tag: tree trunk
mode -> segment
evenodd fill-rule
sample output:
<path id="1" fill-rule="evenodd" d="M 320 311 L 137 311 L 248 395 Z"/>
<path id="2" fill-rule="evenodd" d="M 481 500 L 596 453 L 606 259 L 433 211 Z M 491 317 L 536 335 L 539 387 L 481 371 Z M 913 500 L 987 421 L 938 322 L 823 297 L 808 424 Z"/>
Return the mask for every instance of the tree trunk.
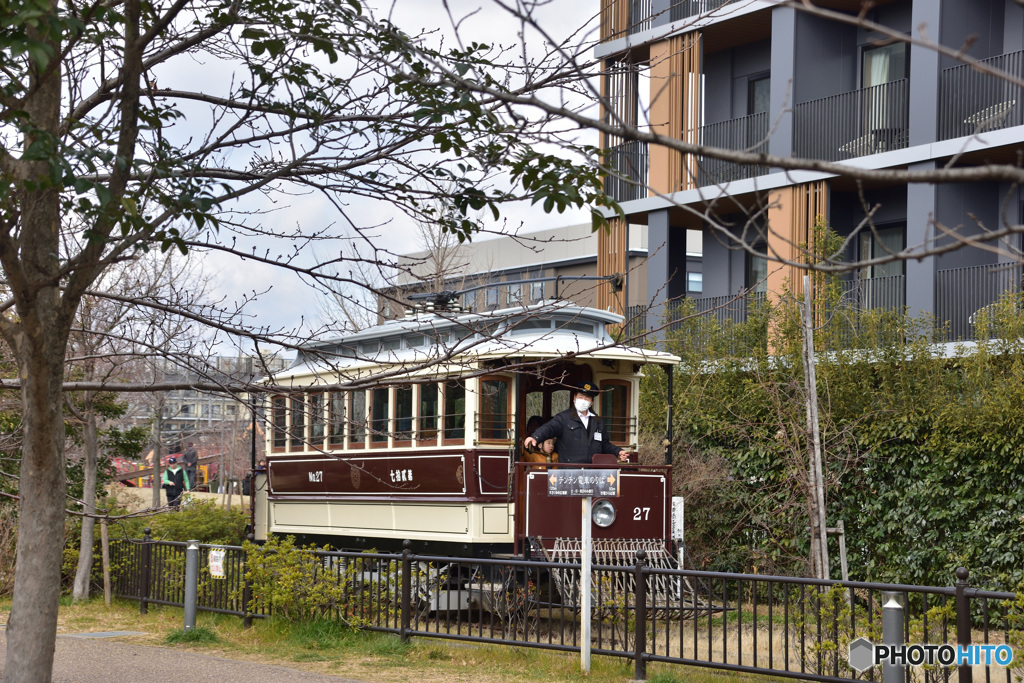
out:
<path id="1" fill-rule="evenodd" d="M 151 479 L 152 477 L 152 508 L 159 508 L 161 505 L 161 490 L 160 486 L 161 472 L 161 466 L 160 461 L 162 454 L 161 436 L 162 426 L 162 411 L 163 401 L 159 401 L 156 414 L 153 424 L 153 465 Z"/>
<path id="2" fill-rule="evenodd" d="M 813 314 L 809 275 L 803 277 L 804 293 L 804 303 L 801 307 L 803 335 L 803 355 L 806 390 L 806 414 L 809 439 L 808 496 L 811 525 L 812 564 L 816 578 L 829 579 L 829 566 L 827 544 L 827 531 L 819 422 L 813 335 Z"/>
<path id="3" fill-rule="evenodd" d="M 73 597 L 75 601 L 88 599 L 90 594 L 90 583 L 93 560 L 95 518 L 91 516 L 96 511 L 96 489 L 98 462 L 98 434 L 96 414 L 92 405 L 92 392 L 87 392 L 84 409 L 86 417 L 83 434 L 85 450 L 83 504 L 83 512 L 87 514 L 82 521 L 82 525 L 78 564 L 73 589 Z"/>

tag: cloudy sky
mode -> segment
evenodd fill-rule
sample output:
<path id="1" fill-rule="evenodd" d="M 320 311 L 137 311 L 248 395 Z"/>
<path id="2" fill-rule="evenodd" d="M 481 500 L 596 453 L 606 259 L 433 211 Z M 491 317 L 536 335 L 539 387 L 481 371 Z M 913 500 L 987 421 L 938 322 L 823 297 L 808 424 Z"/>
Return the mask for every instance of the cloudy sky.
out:
<path id="1" fill-rule="evenodd" d="M 240 264 L 236 258 L 209 254 L 204 257 L 204 270 L 212 279 L 214 296 L 229 307 L 256 295 L 256 300 L 246 305 L 248 325 L 268 326 L 272 329 L 315 328 L 318 321 L 317 301 L 313 290 L 298 277 L 271 266 L 248 261 Z M 526 45 L 529 55 L 543 48 L 543 40 L 534 32 L 522 33 L 520 25 L 495 0 L 400 0 L 386 5 L 378 0 L 375 11 L 378 16 L 385 15 L 412 35 L 426 29 L 436 31 L 435 37 L 450 45 L 455 33 L 451 21 L 456 20 L 461 39 L 510 46 Z M 301 232 L 330 225 L 345 226 L 350 221 L 361 226 L 379 226 L 363 233 L 380 246 L 400 254 L 420 250 L 415 224 L 403 214 L 386 203 L 354 199 L 347 204 L 344 217 L 320 195 L 295 196 L 288 205 L 252 204 L 253 208 L 267 212 L 259 219 L 270 231 Z M 597 27 L 595 16 L 599 7 L 599 0 L 553 0 L 529 3 L 544 28 L 554 37 L 562 39 L 589 22 L 588 28 L 577 35 L 592 41 Z M 504 209 L 501 223 L 493 225 L 493 229 L 524 232 L 588 221 L 588 214 L 583 211 L 547 215 L 538 206 L 520 205 Z M 258 248 L 274 256 L 286 257 L 295 246 L 282 240 L 261 243 Z M 299 253 L 300 262 L 311 263 L 315 256 L 311 253 Z M 205 70 L 218 68 L 213 64 L 203 64 L 196 67 Z"/>

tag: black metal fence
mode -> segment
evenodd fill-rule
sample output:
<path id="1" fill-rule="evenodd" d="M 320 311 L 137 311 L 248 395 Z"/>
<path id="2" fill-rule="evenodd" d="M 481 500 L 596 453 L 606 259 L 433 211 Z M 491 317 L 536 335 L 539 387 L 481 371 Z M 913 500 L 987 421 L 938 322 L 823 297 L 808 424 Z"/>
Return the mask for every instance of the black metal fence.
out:
<path id="1" fill-rule="evenodd" d="M 1024 273 L 1021 264 L 1000 264 L 994 265 L 967 267 L 936 271 L 935 306 L 937 322 L 941 325 L 946 324 L 949 341 L 976 339 L 976 325 L 983 310 L 992 313 L 992 307 L 1004 294 L 1021 293 Z"/>
<path id="2" fill-rule="evenodd" d="M 691 571 L 652 566 L 642 551 L 619 562 L 594 565 L 591 586 L 591 652 L 633 660 L 638 680 L 646 677 L 646 663 L 654 661 L 821 681 L 880 680 L 877 668 L 858 675 L 847 663 L 848 644 L 861 636 L 880 644 L 883 593 L 899 595 L 904 608 L 903 642 L 910 644 L 979 643 L 996 645 L 1008 642 L 1013 594 L 981 590 L 968 586 L 966 570 L 960 569 L 955 587 L 934 587 Z M 457 558 L 414 554 L 407 549 L 400 554 L 309 551 L 316 565 L 315 581 L 330 587 L 314 610 L 315 616 L 340 619 L 361 628 L 410 636 L 503 644 L 571 652 L 581 650 L 580 564 L 560 562 Z M 143 612 L 149 603 L 182 605 L 184 544 L 148 541 L 120 541 L 113 545 L 114 588 L 119 597 L 138 600 Z M 225 546 L 225 579 L 214 579 L 206 566 L 200 579 L 200 608 L 252 618 L 288 608 L 278 585 L 255 583 L 251 596 L 244 574 L 243 549 Z M 928 681 L 971 680 L 971 667 L 939 667 L 928 672 Z M 1011 680 L 1009 670 L 996 666 L 973 666 L 989 680 Z M 297 584 L 291 590 L 313 592 Z"/>
<path id="3" fill-rule="evenodd" d="M 764 112 L 707 125 L 701 127 L 699 138 L 701 145 L 754 153 L 767 153 L 768 115 Z M 699 162 L 698 181 L 701 186 L 713 185 L 768 174 L 768 166 L 743 164 L 700 156 Z"/>
<path id="4" fill-rule="evenodd" d="M 607 151 L 606 164 L 614 171 L 605 178 L 605 193 L 613 199 L 620 202 L 629 201 L 647 197 L 648 149 L 647 144 L 639 141 L 628 141 L 611 147 Z"/>
<path id="5" fill-rule="evenodd" d="M 1024 124 L 1024 91 L 1001 76 L 980 71 L 977 65 L 963 64 L 942 70 L 940 87 L 939 139 L 949 139 Z M 1019 79 L 1024 77 L 1024 50 L 977 61 L 979 66 L 992 69 Z"/>
<path id="6" fill-rule="evenodd" d="M 831 161 L 838 161 L 907 147 L 909 142 L 909 118 L 908 79 L 895 81 L 798 104 L 793 107 L 794 123 L 794 156 Z"/>

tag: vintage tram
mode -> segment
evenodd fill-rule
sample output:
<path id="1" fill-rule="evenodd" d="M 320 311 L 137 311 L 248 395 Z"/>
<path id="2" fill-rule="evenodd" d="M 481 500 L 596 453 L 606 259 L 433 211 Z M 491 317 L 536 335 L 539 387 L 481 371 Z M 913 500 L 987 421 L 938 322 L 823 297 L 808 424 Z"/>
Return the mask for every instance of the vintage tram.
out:
<path id="1" fill-rule="evenodd" d="M 546 303 L 484 313 L 418 311 L 344 338 L 312 344 L 302 350 L 291 367 L 271 378 L 273 386 L 289 388 L 268 397 L 267 470 L 255 472 L 253 522 L 257 540 L 271 532 L 341 549 L 399 550 L 407 538 L 418 553 L 467 557 L 543 554 L 548 560 L 579 556 L 580 500 L 547 496 L 549 466 L 524 463 L 520 457 L 528 418 L 538 416 L 545 421 L 571 404 L 570 387 L 586 381 L 601 386 L 595 406 L 613 443 L 635 451 L 637 444 L 638 393 L 642 368 L 653 365 L 669 368 L 679 360 L 671 354 L 616 344 L 612 335 L 622 316 L 563 302 Z M 673 556 L 671 465 L 646 465 L 635 461 L 627 463 L 565 466 L 577 468 L 616 468 L 619 472 L 619 497 L 596 501 L 592 536 L 603 551 L 630 556 L 641 546 L 651 555 Z"/>

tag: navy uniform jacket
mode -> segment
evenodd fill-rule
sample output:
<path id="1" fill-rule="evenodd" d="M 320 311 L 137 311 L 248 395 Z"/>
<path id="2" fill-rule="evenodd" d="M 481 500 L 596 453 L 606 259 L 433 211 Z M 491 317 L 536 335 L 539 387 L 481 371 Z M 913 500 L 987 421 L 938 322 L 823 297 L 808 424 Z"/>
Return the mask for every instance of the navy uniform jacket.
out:
<path id="1" fill-rule="evenodd" d="M 600 453 L 618 454 L 622 449 L 608 441 L 608 435 L 604 428 L 603 420 L 591 412 L 586 429 L 573 406 L 572 407 L 554 416 L 551 420 L 536 430 L 532 436 L 539 443 L 551 438 L 557 438 L 556 448 L 560 463 L 591 463 L 593 455 Z"/>

